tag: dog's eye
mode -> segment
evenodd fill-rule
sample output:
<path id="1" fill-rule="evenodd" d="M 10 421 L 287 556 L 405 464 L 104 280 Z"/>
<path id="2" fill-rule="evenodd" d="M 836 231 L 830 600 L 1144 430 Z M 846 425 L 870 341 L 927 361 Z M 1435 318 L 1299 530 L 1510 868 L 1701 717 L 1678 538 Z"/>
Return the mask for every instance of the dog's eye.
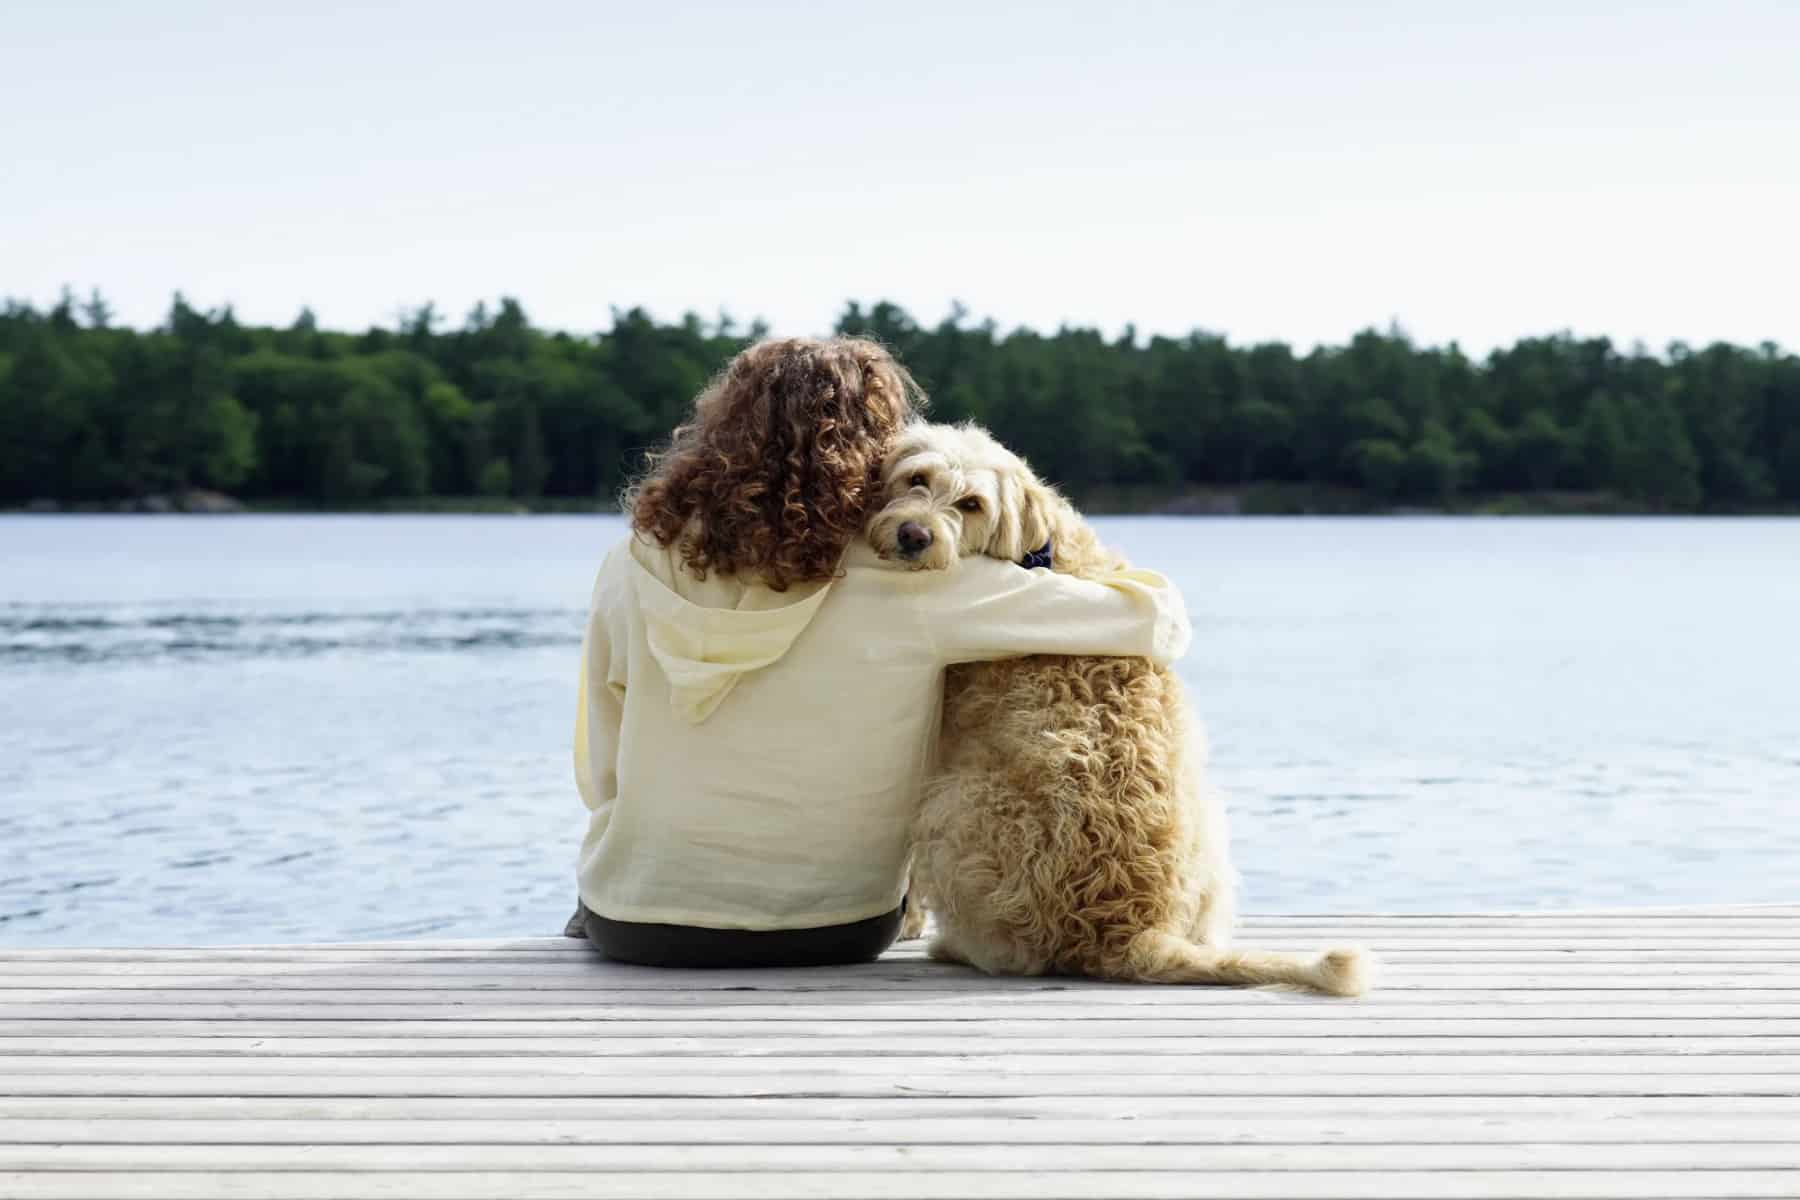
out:
<path id="1" fill-rule="evenodd" d="M 979 513 L 982 509 L 982 503 L 979 498 L 971 496 L 958 501 L 957 508 L 968 513 Z"/>
<path id="2" fill-rule="evenodd" d="M 928 481 L 927 476 L 923 473 L 915 473 L 909 480 L 909 487 L 924 487 L 928 485 Z"/>

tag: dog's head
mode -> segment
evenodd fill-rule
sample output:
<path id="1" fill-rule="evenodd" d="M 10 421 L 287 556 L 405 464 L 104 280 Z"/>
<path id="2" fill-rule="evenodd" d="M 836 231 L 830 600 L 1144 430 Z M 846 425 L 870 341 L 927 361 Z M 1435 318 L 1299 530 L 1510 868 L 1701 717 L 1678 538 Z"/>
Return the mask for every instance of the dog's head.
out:
<path id="1" fill-rule="evenodd" d="M 883 558 L 900 561 L 918 569 L 946 569 L 961 557 L 981 555 L 1022 563 L 1050 545 L 1066 502 L 1032 473 L 1026 463 L 979 427 L 919 423 L 906 428 L 885 461 L 883 471 L 883 506 L 868 520 L 868 539 Z"/>

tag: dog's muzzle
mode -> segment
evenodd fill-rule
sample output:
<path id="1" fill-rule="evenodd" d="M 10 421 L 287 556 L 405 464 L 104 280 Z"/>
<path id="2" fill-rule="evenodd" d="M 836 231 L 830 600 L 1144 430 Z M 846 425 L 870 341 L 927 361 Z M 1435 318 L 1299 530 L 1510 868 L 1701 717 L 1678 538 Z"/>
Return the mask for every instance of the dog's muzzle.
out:
<path id="1" fill-rule="evenodd" d="M 896 545 L 902 557 L 910 559 L 916 558 L 933 543 L 933 535 L 929 530 L 915 522 L 904 522 L 896 530 Z"/>

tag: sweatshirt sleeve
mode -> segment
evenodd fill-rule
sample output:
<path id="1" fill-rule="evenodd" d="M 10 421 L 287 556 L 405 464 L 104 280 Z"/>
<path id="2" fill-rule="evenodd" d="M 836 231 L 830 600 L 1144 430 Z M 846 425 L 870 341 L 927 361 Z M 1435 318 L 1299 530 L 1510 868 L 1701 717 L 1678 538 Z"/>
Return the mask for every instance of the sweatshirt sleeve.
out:
<path id="1" fill-rule="evenodd" d="M 1135 569 L 1113 572 L 1097 580 L 1080 579 L 1043 569 L 1027 570 L 1015 564 L 987 558 L 967 558 L 944 574 L 944 583 L 927 598 L 929 631 L 945 663 L 981 661 L 1032 654 L 1075 654 L 1147 657 L 1160 666 L 1168 666 L 1185 654 L 1192 634 L 1181 592 L 1157 572 Z"/>
<path id="2" fill-rule="evenodd" d="M 573 749 L 574 771 L 581 800 L 598 822 L 606 819 L 617 794 L 617 765 L 625 686 L 623 655 L 615 662 L 611 636 L 604 614 L 596 607 L 591 613 L 582 648 Z"/>

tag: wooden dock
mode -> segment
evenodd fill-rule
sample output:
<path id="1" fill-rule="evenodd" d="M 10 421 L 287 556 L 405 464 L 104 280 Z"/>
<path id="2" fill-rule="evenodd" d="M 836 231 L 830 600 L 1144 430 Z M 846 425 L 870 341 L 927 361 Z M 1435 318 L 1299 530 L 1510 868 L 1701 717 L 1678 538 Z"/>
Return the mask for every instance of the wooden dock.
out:
<path id="1" fill-rule="evenodd" d="M 1145 1197 L 1800 1197 L 1800 905 L 1750 908 L 1505 916 L 1276 917 L 1247 922 L 1243 943 L 1302 948 L 1355 940 L 1375 948 L 1386 964 L 1378 991 L 1361 1002 L 1206 988 L 1108 986 L 1073 980 L 993 980 L 925 961 L 915 943 L 868 967 L 776 972 L 662 972 L 601 964 L 579 943 L 558 939 L 202 949 L 0 950 L 0 1197 L 494 1198 L 575 1197 L 1028 1197 L 1033 1200 Z"/>

